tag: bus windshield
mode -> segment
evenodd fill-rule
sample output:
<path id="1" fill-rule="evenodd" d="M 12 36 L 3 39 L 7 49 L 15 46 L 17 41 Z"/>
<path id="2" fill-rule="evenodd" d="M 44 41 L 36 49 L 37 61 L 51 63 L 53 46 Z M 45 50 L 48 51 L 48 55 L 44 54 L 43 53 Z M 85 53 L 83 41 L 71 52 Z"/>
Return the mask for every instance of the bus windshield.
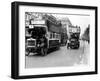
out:
<path id="1" fill-rule="evenodd" d="M 39 38 L 46 34 L 46 28 L 44 27 L 37 27 L 35 26 L 32 30 L 32 37 L 35 38 Z"/>

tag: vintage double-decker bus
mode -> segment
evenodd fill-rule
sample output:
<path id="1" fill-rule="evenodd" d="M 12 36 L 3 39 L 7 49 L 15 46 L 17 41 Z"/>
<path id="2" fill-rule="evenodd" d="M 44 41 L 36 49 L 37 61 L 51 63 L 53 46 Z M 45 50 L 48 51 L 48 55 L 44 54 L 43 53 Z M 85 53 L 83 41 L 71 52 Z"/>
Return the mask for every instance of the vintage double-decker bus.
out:
<path id="1" fill-rule="evenodd" d="M 80 40 L 79 42 L 80 37 L 80 33 L 81 31 L 80 27 L 76 26 L 69 26 L 68 32 L 69 34 L 68 33 L 69 38 L 68 36 L 67 48 L 71 47 L 69 48 L 73 49 L 76 48 L 77 50 L 80 46 Z"/>
<path id="2" fill-rule="evenodd" d="M 28 30 L 31 34 L 31 37 L 27 39 L 26 40 L 26 55 L 28 55 L 31 53 L 29 52 L 35 53 L 35 52 L 42 55 L 43 56 L 47 55 L 48 49 L 52 48 L 56 48 L 54 47 L 59 48 L 60 47 L 61 37 L 60 31 L 61 25 L 60 23 L 55 23 L 51 21 L 53 20 L 45 19 L 39 19 L 37 20 L 33 20 L 31 21 L 31 25 L 30 25 Z"/>

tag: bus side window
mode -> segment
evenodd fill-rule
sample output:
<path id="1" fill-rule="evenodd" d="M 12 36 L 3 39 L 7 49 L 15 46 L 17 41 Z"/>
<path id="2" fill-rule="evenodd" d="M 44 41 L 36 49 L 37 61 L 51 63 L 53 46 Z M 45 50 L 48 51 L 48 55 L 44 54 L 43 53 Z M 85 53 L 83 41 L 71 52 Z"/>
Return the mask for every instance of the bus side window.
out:
<path id="1" fill-rule="evenodd" d="M 58 39 L 58 35 L 60 34 L 56 34 L 56 38 Z"/>
<path id="2" fill-rule="evenodd" d="M 52 39 L 52 33 L 50 33 L 50 39 Z"/>
<path id="3" fill-rule="evenodd" d="M 56 38 L 56 33 L 54 33 L 54 38 Z"/>
<path id="4" fill-rule="evenodd" d="M 59 40 L 59 33 L 57 37 Z"/>
<path id="5" fill-rule="evenodd" d="M 57 33 L 55 33 L 55 38 L 57 38 Z"/>
<path id="6" fill-rule="evenodd" d="M 55 33 L 53 33 L 53 38 L 55 38 Z"/>
<path id="7" fill-rule="evenodd" d="M 57 36 L 58 40 L 59 38 L 59 33 Z"/>

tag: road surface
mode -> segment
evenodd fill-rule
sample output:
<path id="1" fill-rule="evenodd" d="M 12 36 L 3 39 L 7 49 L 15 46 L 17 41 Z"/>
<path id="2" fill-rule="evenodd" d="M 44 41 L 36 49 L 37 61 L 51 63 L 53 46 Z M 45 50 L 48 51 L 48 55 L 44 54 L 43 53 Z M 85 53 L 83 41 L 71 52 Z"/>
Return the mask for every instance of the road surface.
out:
<path id="1" fill-rule="evenodd" d="M 58 67 L 63 66 L 72 66 L 84 64 L 88 64 L 89 58 L 89 52 L 90 54 L 89 50 L 90 46 L 89 48 L 90 45 L 86 42 L 82 41 L 80 41 L 80 48 L 78 49 L 67 49 L 67 46 L 61 46 L 59 50 L 56 50 L 51 52 L 47 55 L 46 56 L 36 55 L 30 54 L 30 55 L 25 57 L 25 67 L 28 68 L 34 68 L 49 67 L 56 67 L 60 66 Z"/>

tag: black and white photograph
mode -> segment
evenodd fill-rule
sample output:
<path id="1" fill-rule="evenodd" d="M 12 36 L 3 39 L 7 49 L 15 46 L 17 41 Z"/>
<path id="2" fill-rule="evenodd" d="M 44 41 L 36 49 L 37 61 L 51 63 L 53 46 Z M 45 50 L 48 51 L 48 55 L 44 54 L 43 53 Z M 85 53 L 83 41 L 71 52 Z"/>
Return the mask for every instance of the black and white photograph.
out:
<path id="1" fill-rule="evenodd" d="M 37 3 L 17 2 L 13 2 L 12 5 L 12 58 L 12 74 L 12 78 L 16 79 L 33 78 L 49 77 L 62 76 L 80 75 L 91 74 L 97 74 L 97 7 L 95 6 L 90 6 L 70 5 L 53 4 L 43 3 Z"/>
<path id="2" fill-rule="evenodd" d="M 90 15 L 78 14 L 66 14 L 54 13 L 56 14 L 48 13 L 30 12 L 25 12 L 25 67 L 28 68 L 34 68 L 51 67 L 60 67 L 64 66 L 68 67 L 69 66 L 84 65 L 88 65 L 89 60 L 90 56 L 90 32 L 89 34 L 90 28 Z"/>

